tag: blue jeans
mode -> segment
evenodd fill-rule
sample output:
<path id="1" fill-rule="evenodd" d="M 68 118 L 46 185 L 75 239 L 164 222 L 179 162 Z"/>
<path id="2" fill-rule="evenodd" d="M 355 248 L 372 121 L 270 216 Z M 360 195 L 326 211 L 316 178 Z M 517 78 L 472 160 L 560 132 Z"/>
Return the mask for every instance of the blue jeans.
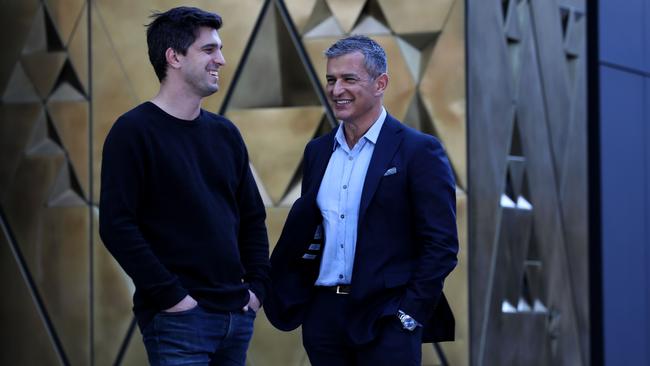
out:
<path id="1" fill-rule="evenodd" d="M 253 310 L 234 312 L 208 312 L 199 306 L 189 310 L 172 313 L 162 312 L 158 313 L 145 328 L 142 333 L 150 364 L 154 366 L 181 365 L 206 365 L 245 366 L 246 353 L 253 331 L 253 325 L 256 315 Z"/>

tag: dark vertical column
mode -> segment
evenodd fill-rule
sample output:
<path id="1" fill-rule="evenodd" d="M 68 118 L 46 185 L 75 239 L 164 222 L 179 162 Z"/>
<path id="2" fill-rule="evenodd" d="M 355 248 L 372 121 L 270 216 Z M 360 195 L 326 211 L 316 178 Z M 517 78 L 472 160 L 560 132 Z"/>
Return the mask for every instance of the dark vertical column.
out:
<path id="1" fill-rule="evenodd" d="M 649 129 L 650 41 L 648 21 L 650 5 L 645 0 L 632 0 L 622 3 L 611 0 L 600 0 L 599 6 L 598 28 L 600 108 L 600 189 L 601 203 L 602 293 L 603 357 L 605 365 L 650 365 L 650 279 L 649 274 L 650 258 L 649 215 L 650 203 L 649 180 L 650 166 Z"/>
<path id="2" fill-rule="evenodd" d="M 95 311 L 94 307 L 95 303 L 94 298 L 94 249 L 95 227 L 94 216 L 95 204 L 94 199 L 95 195 L 94 188 L 93 169 L 94 163 L 93 148 L 94 150 L 93 135 L 94 131 L 93 126 L 93 73 L 92 50 L 92 5 L 91 1 L 86 1 L 87 22 L 85 26 L 87 27 L 87 41 L 88 73 L 87 77 L 88 83 L 87 87 L 88 103 L 88 150 L 89 154 L 88 159 L 88 184 L 89 190 L 88 194 L 89 236 L 89 258 L 88 256 L 89 264 L 89 300 L 90 310 L 89 314 L 90 318 L 89 323 L 90 362 L 91 366 L 95 366 Z"/>
<path id="3" fill-rule="evenodd" d="M 600 176 L 601 172 L 600 151 L 600 86 L 599 35 L 599 10 L 597 2 L 589 2 L 587 16 L 587 71 L 588 75 L 587 80 L 587 103 L 588 167 L 588 187 L 589 239 L 590 243 L 589 250 L 590 334 L 590 350 L 591 362 L 593 366 L 603 366 L 603 319 L 602 270 L 601 223 L 601 183 Z"/>

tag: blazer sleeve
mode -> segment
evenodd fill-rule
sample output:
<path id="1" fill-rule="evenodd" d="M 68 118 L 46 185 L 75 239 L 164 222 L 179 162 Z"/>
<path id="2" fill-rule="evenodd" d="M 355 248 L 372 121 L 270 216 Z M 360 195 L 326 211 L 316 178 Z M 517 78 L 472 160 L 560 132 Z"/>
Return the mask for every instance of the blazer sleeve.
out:
<path id="1" fill-rule="evenodd" d="M 442 146 L 436 139 L 426 135 L 426 138 L 418 144 L 408 164 L 409 199 L 413 216 L 414 239 L 419 255 L 415 268 L 400 305 L 400 309 L 422 323 L 429 318 L 441 296 L 444 280 L 457 264 L 458 243 L 456 223 L 456 210 L 455 183 L 450 165 Z"/>

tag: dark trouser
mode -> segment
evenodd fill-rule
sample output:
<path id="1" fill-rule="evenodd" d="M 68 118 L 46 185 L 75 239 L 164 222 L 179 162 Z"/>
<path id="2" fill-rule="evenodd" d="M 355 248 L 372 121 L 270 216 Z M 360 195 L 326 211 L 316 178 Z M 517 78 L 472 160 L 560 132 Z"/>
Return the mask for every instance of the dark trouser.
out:
<path id="1" fill-rule="evenodd" d="M 157 314 L 145 328 L 142 333 L 150 364 L 156 366 L 161 365 L 197 365 L 244 366 L 248 345 L 253 333 L 253 325 L 256 314 L 251 310 L 244 312 L 209 312 L 198 306 L 190 310 L 172 313 L 161 312 Z"/>
<path id="2" fill-rule="evenodd" d="M 397 316 L 381 319 L 380 330 L 377 338 L 370 343 L 365 345 L 355 346 L 351 344 L 345 330 L 346 322 L 345 315 L 349 295 L 341 295 L 322 289 L 318 290 L 302 325 L 303 343 L 312 366 L 417 366 L 421 365 L 421 348 L 422 328 L 418 327 L 412 332 L 403 329 Z"/>

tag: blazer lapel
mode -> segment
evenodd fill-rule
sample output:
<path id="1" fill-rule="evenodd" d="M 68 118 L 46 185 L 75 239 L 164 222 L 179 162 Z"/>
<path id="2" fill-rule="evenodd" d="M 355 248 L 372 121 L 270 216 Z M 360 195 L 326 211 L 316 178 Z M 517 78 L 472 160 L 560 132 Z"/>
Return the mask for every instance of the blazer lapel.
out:
<path id="1" fill-rule="evenodd" d="M 312 154 L 315 154 L 312 165 L 310 168 L 311 172 L 304 172 L 311 175 L 311 185 L 307 189 L 307 193 L 311 193 L 315 199 L 318 193 L 322 180 L 330 159 L 333 152 L 334 138 L 337 129 L 336 128 L 327 135 L 327 137 L 322 140 L 321 143 L 312 150 Z"/>
<path id="2" fill-rule="evenodd" d="M 403 138 L 400 133 L 402 129 L 401 124 L 388 114 L 379 135 L 366 175 L 360 204 L 359 219 L 359 224 L 363 221 L 368 206 L 376 190 L 380 180 L 383 176 L 391 160 L 398 148 Z"/>

